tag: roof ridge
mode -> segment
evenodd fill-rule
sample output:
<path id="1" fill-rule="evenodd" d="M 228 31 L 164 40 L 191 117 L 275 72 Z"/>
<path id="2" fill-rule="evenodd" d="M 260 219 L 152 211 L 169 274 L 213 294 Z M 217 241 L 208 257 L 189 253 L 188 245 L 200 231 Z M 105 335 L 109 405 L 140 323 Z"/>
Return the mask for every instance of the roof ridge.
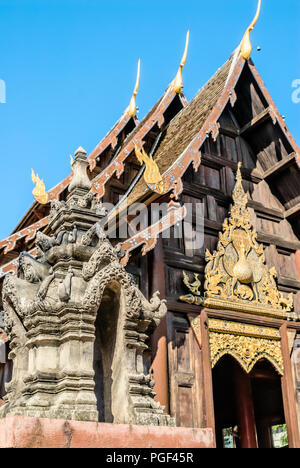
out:
<path id="1" fill-rule="evenodd" d="M 199 96 L 207 87 L 223 68 L 229 63 L 231 59 L 233 59 L 224 88 L 225 88 L 227 84 L 231 74 L 233 68 L 235 55 L 238 48 L 237 48 L 223 64 L 223 65 L 219 67 L 216 71 L 205 83 L 197 92 L 193 98 L 189 101 L 187 105 L 180 110 L 169 123 L 166 129 L 171 125 L 174 120 L 179 119 L 182 114 L 188 112 L 188 111 L 195 101 Z"/>

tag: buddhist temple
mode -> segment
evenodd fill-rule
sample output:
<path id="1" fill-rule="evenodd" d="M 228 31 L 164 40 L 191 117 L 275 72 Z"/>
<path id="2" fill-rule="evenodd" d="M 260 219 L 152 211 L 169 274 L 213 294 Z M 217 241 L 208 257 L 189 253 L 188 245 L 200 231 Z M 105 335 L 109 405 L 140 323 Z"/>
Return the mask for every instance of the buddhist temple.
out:
<path id="1" fill-rule="evenodd" d="M 183 93 L 184 73 L 188 55 L 189 31 L 177 74 L 146 116 L 139 121 L 137 111 L 141 63 L 138 64 L 137 79 L 129 105 L 114 126 L 89 155 L 80 146 L 71 157 L 70 175 L 47 192 L 47 175 L 32 173 L 34 202 L 10 236 L 0 242 L 0 446 L 47 446 L 47 430 L 57 431 L 57 444 L 70 446 L 81 445 L 131 447 L 143 446 L 162 447 L 257 448 L 300 448 L 300 151 L 252 59 L 251 34 L 259 17 L 260 1 L 258 11 L 237 48 L 190 102 Z M 152 216 L 153 207 L 162 203 L 166 208 L 159 220 Z M 142 218 L 136 204 L 143 204 L 145 213 Z M 24 433 L 16 443 L 13 432 L 22 433 L 23 426 Z M 134 428 L 129 443 L 126 428 Z M 110 435 L 112 442 L 102 439 L 101 433 Z M 81 433 L 90 434 L 91 443 Z"/>

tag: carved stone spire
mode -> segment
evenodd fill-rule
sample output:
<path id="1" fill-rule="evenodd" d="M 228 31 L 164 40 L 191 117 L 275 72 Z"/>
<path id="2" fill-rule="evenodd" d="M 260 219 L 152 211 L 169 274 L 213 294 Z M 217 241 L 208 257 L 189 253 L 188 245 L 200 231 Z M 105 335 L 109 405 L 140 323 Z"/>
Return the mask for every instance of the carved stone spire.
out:
<path id="1" fill-rule="evenodd" d="M 92 184 L 87 174 L 87 170 L 89 166 L 87 159 L 87 154 L 85 150 L 80 146 L 75 153 L 75 161 L 72 162 L 72 168 L 74 175 L 72 181 L 69 186 L 69 192 L 72 193 L 75 189 L 79 189 L 87 191 L 91 189 Z"/>
<path id="2" fill-rule="evenodd" d="M 52 201 L 50 216 L 51 238 L 41 233 L 37 236 L 36 245 L 39 251 L 38 260 L 27 253 L 19 258 L 18 276 L 12 275 L 6 276 L 3 287 L 3 301 L 6 329 L 10 336 L 10 358 L 14 360 L 12 381 L 7 385 L 6 403 L 0 410 L 0 418 L 11 414 L 39 417 L 150 425 L 174 425 L 175 421 L 164 413 L 162 406 L 154 400 L 153 381 L 150 374 L 149 347 L 150 336 L 166 312 L 165 301 L 160 300 L 157 291 L 149 302 L 120 263 L 120 247 L 113 247 L 103 230 L 101 220 L 105 213 L 89 190 L 91 185 L 87 173 L 86 151 L 79 147 L 72 162 L 74 175 L 66 201 Z"/>

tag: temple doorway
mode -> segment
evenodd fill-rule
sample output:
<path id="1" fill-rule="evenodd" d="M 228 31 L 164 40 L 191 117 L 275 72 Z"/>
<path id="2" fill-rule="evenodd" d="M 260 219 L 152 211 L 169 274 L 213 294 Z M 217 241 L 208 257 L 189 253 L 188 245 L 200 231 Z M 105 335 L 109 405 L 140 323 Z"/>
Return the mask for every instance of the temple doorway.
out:
<path id="1" fill-rule="evenodd" d="M 121 351 L 120 346 L 117 345 L 118 341 L 120 309 L 122 302 L 121 289 L 119 283 L 112 281 L 105 289 L 102 297 L 102 301 L 96 318 L 95 325 L 94 359 L 93 359 L 95 390 L 95 394 L 97 402 L 97 408 L 99 416 L 99 422 L 115 423 L 116 403 L 117 398 L 121 392 L 116 387 L 116 374 L 120 378 L 123 370 L 119 368 L 123 363 L 120 353 Z"/>
<path id="2" fill-rule="evenodd" d="M 288 443 L 283 404 L 280 376 L 269 362 L 265 360 L 259 361 L 250 374 L 246 373 L 233 357 L 226 355 L 218 362 L 213 370 L 214 405 L 215 412 L 216 440 L 217 448 L 288 448 Z"/>

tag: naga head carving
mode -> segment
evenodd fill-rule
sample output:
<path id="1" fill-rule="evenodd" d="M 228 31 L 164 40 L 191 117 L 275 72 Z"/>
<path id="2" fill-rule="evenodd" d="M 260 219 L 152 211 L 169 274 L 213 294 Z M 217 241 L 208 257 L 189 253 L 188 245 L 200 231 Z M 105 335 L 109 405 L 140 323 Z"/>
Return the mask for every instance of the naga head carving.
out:
<path id="1" fill-rule="evenodd" d="M 18 278 L 22 279 L 30 283 L 38 283 L 44 280 L 49 273 L 49 267 L 46 265 L 39 262 L 33 257 L 29 254 L 25 252 L 22 252 L 19 257 Z"/>

